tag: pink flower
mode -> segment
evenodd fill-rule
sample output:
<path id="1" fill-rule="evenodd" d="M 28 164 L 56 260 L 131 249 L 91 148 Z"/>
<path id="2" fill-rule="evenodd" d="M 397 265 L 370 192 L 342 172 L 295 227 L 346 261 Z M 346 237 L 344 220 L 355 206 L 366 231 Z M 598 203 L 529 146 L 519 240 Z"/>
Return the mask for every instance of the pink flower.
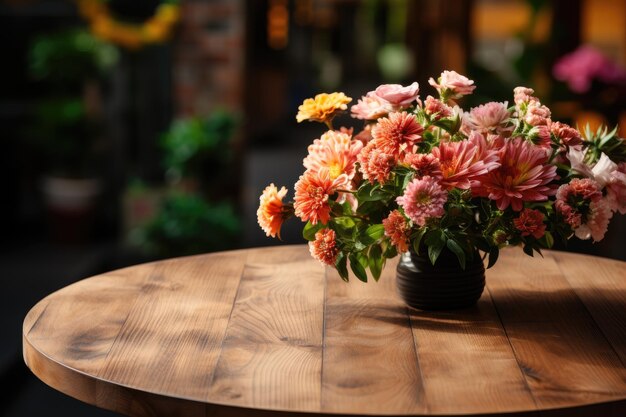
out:
<path id="1" fill-rule="evenodd" d="M 496 200 L 498 209 L 503 210 L 510 206 L 516 211 L 522 210 L 524 201 L 546 201 L 550 195 L 554 195 L 555 189 L 549 184 L 557 178 L 556 167 L 548 164 L 548 157 L 545 151 L 520 138 L 508 140 L 498 152 L 500 163 L 499 168 L 493 170 L 479 179 L 481 186 L 477 191 L 481 195 L 487 195 L 489 199 Z"/>
<path id="2" fill-rule="evenodd" d="M 351 114 L 353 118 L 365 120 L 376 120 L 392 111 L 392 106 L 387 102 L 378 96 L 377 96 L 375 92 L 369 92 L 367 95 L 358 100 L 357 104 L 356 104 L 351 107 Z"/>
<path id="3" fill-rule="evenodd" d="M 424 226 L 429 218 L 439 218 L 445 213 L 444 206 L 447 200 L 447 191 L 440 185 L 436 179 L 429 176 L 426 176 L 420 179 L 415 179 L 407 186 L 403 195 L 396 198 L 396 202 L 403 208 L 406 215 L 416 224 L 420 226 Z"/>
<path id="4" fill-rule="evenodd" d="M 521 104 L 528 103 L 531 101 L 536 101 L 537 99 L 533 96 L 534 92 L 533 89 L 521 86 L 519 86 L 514 89 L 514 101 L 518 108 Z"/>
<path id="5" fill-rule="evenodd" d="M 551 121 L 550 119 L 551 115 L 550 109 L 542 104 L 538 101 L 531 101 L 527 107 L 525 116 L 524 121 L 528 124 L 532 126 L 549 125 Z"/>
<path id="6" fill-rule="evenodd" d="M 390 238 L 391 243 L 397 248 L 398 252 L 404 252 L 408 251 L 409 237 L 411 228 L 406 218 L 397 210 L 395 210 L 390 213 L 388 217 L 382 221 L 385 235 Z"/>
<path id="7" fill-rule="evenodd" d="M 277 234 L 280 239 L 280 230 L 283 223 L 288 214 L 284 207 L 282 200 L 287 193 L 287 188 L 281 187 L 280 192 L 273 183 L 265 188 L 260 198 L 260 204 L 257 213 L 257 219 L 258 223 L 267 236 L 276 237 Z"/>
<path id="8" fill-rule="evenodd" d="M 439 159 L 443 178 L 441 182 L 442 186 L 449 190 L 453 188 L 468 189 L 471 187 L 471 180 L 479 176 L 486 174 L 490 171 L 495 169 L 499 166 L 494 153 L 487 150 L 483 139 L 482 146 L 477 142 L 470 140 L 464 140 L 456 142 L 452 142 L 442 141 L 439 146 L 432 149 L 432 155 Z M 481 156 L 486 156 L 486 159 L 481 159 Z"/>
<path id="9" fill-rule="evenodd" d="M 622 85 L 626 84 L 626 71 L 601 53 L 601 52 L 589 45 L 583 45 L 574 51 L 564 56 L 556 62 L 553 68 L 553 74 L 557 80 L 566 82 L 571 90 L 577 93 L 584 93 L 590 90 L 594 78 L 608 84 L 615 84 Z"/>
<path id="10" fill-rule="evenodd" d="M 366 125 L 363 130 L 353 137 L 354 140 L 361 142 L 364 146 L 368 144 L 373 138 L 371 134 L 371 125 Z"/>
<path id="11" fill-rule="evenodd" d="M 398 84 L 384 84 L 376 88 L 375 93 L 376 95 L 390 104 L 395 110 L 408 107 L 418 98 L 419 90 L 419 86 L 417 82 L 413 82 L 412 84 L 406 87 Z"/>
<path id="12" fill-rule="evenodd" d="M 545 233 L 546 226 L 543 222 L 544 218 L 544 214 L 537 210 L 525 208 L 518 217 L 513 220 L 514 226 L 520 231 L 522 236 L 525 237 L 531 235 L 536 239 L 540 239 Z"/>
<path id="13" fill-rule="evenodd" d="M 368 180 L 372 185 L 376 181 L 383 184 L 388 180 L 391 174 L 391 170 L 396 166 L 397 159 L 394 155 L 386 153 L 377 147 L 376 141 L 372 141 L 365 147 L 362 150 L 358 157 L 363 178 Z"/>
<path id="14" fill-rule="evenodd" d="M 550 126 L 551 133 L 566 147 L 580 148 L 582 142 L 582 138 L 579 132 L 575 129 L 566 124 L 559 122 L 553 122 Z"/>
<path id="15" fill-rule="evenodd" d="M 597 201 L 602 198 L 602 193 L 599 184 L 594 180 L 587 178 L 580 179 L 576 178 L 571 180 L 569 184 L 564 184 L 560 186 L 556 194 L 556 199 L 564 201 L 571 205 L 575 205 L 575 203 L 583 200 L 592 201 Z"/>
<path id="16" fill-rule="evenodd" d="M 337 245 L 336 238 L 336 233 L 331 229 L 326 228 L 319 231 L 315 234 L 315 240 L 309 243 L 309 248 L 311 256 L 324 264 L 333 266 L 340 251 Z"/>
<path id="17" fill-rule="evenodd" d="M 442 179 L 441 164 L 437 158 L 431 154 L 417 154 L 411 153 L 405 155 L 404 162 L 416 171 L 416 177 L 420 178 L 425 176 L 429 176 L 441 180 Z"/>
<path id="18" fill-rule="evenodd" d="M 397 157 L 403 152 L 407 151 L 410 152 L 415 144 L 421 141 L 421 134 L 424 130 L 417 120 L 415 115 L 404 112 L 395 112 L 388 115 L 388 117 L 379 119 L 377 124 L 372 130 L 372 135 L 378 146 L 381 150 L 388 154 L 392 154 Z"/>
<path id="19" fill-rule="evenodd" d="M 566 223 L 573 229 L 577 228 L 581 225 L 582 219 L 582 215 L 571 206 L 563 200 L 556 200 L 555 205 L 556 210 L 563 218 Z"/>
<path id="20" fill-rule="evenodd" d="M 618 211 L 622 214 L 626 214 L 626 162 L 621 162 L 615 170 L 611 172 L 610 178 L 606 185 L 607 194 L 607 198 L 610 204 L 611 211 Z"/>
<path id="21" fill-rule="evenodd" d="M 565 222 L 569 224 L 572 229 L 576 229 L 582 224 L 588 222 L 588 215 L 591 204 L 600 201 L 602 197 L 599 184 L 595 181 L 589 178 L 585 178 L 581 179 L 575 178 L 570 183 L 561 185 L 557 191 L 555 206 L 557 211 L 564 218 Z"/>
<path id="22" fill-rule="evenodd" d="M 348 182 L 347 176 L 343 174 L 332 180 L 328 169 L 322 169 L 317 172 L 306 171 L 295 185 L 295 192 L 294 203 L 295 215 L 305 222 L 310 220 L 312 224 L 316 224 L 320 221 L 325 225 L 330 218 L 330 206 L 328 201 L 330 196 L 334 194 L 339 186 Z"/>
<path id="23" fill-rule="evenodd" d="M 507 103 L 489 102 L 489 103 L 472 108 L 470 112 L 464 119 L 470 130 L 474 130 L 484 134 L 491 133 L 510 132 L 512 129 L 507 126 L 510 118 L 510 114 L 507 107 Z"/>
<path id="24" fill-rule="evenodd" d="M 448 70 L 442 72 L 437 82 L 431 77 L 428 82 L 432 86 L 436 88 L 440 95 L 440 96 L 453 99 L 457 99 L 463 96 L 471 94 L 475 88 L 473 80 L 469 80 L 468 78 L 453 71 L 446 71 Z"/>
<path id="25" fill-rule="evenodd" d="M 538 125 L 540 126 L 535 126 L 528 132 L 528 136 L 532 143 L 549 151 L 551 150 L 552 141 L 549 127 L 545 125 Z"/>
<path id="26" fill-rule="evenodd" d="M 586 217 L 586 221 L 580 227 L 576 228 L 574 232 L 579 239 L 586 240 L 592 238 L 594 242 L 601 241 L 604 237 L 608 228 L 609 222 L 613 214 L 606 199 L 599 199 L 601 200 L 590 202 L 589 211 Z"/>
<path id="27" fill-rule="evenodd" d="M 600 159 L 591 168 L 585 161 L 585 151 L 580 150 L 578 149 L 570 148 L 568 154 L 568 158 L 570 162 L 572 170 L 577 172 L 585 177 L 590 178 L 597 182 L 602 189 L 610 180 L 612 173 L 617 170 L 618 166 L 605 154 L 601 153 Z"/>
<path id="28" fill-rule="evenodd" d="M 320 139 L 316 139 L 308 148 L 309 155 L 303 161 L 304 166 L 313 173 L 317 173 L 321 169 L 328 169 L 331 181 L 337 179 L 340 175 L 345 174 L 351 180 L 354 176 L 356 171 L 355 164 L 357 157 L 363 146 L 361 142 L 352 140 L 349 134 L 333 131 L 328 131 L 322 135 Z"/>
<path id="29" fill-rule="evenodd" d="M 424 103 L 424 112 L 430 116 L 435 120 L 440 120 L 441 118 L 448 117 L 452 116 L 453 112 L 449 106 L 429 95 L 426 99 Z"/>

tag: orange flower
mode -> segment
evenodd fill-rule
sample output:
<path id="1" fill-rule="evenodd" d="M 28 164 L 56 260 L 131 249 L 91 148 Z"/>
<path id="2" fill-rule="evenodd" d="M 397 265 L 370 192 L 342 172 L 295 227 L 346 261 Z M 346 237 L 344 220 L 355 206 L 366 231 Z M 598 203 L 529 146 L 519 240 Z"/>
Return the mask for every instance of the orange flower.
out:
<path id="1" fill-rule="evenodd" d="M 320 221 L 326 225 L 330 217 L 330 206 L 328 201 L 330 196 L 334 194 L 339 184 L 345 184 L 348 180 L 346 175 L 342 174 L 334 180 L 332 180 L 328 169 L 323 168 L 316 172 L 307 170 L 299 179 L 295 186 L 295 194 L 294 203 L 295 215 L 303 221 L 310 220 L 312 224 L 316 224 Z"/>
<path id="2" fill-rule="evenodd" d="M 327 265 L 334 265 L 339 251 L 339 249 L 336 244 L 336 233 L 331 229 L 322 229 L 315 234 L 315 241 L 309 242 L 309 249 L 312 257 Z"/>
<path id="3" fill-rule="evenodd" d="M 347 105 L 352 99 L 344 94 L 335 92 L 330 94 L 324 93 L 316 95 L 314 99 L 306 99 L 298 109 L 299 111 L 296 117 L 298 123 L 307 120 L 316 121 L 329 124 L 338 112 L 347 110 Z"/>
<path id="4" fill-rule="evenodd" d="M 385 235 L 390 238 L 392 244 L 397 248 L 398 252 L 404 252 L 408 251 L 408 247 L 410 230 L 410 226 L 406 218 L 401 213 L 399 210 L 395 210 L 390 213 L 388 217 L 382 221 Z"/>
<path id="5" fill-rule="evenodd" d="M 372 130 L 373 139 L 378 142 L 378 146 L 384 153 L 393 155 L 397 157 L 404 152 L 413 152 L 413 146 L 422 140 L 423 127 L 419 123 L 415 115 L 405 112 L 395 112 L 384 118 L 380 118 L 376 126 Z"/>
<path id="6" fill-rule="evenodd" d="M 308 147 L 309 154 L 303 161 L 304 166 L 309 170 L 316 172 L 324 168 L 328 168 L 332 181 L 342 174 L 346 174 L 350 180 L 354 177 L 356 171 L 355 164 L 357 157 L 363 146 L 360 141 L 352 140 L 349 134 L 336 131 L 328 131 L 322 135 L 320 139 L 316 139 L 313 144 Z M 349 187 L 350 183 L 345 186 Z"/>
<path id="7" fill-rule="evenodd" d="M 276 237 L 277 234 L 280 239 L 280 229 L 286 217 L 286 212 L 282 200 L 287 193 L 287 189 L 282 186 L 280 192 L 276 187 L 273 183 L 265 188 L 260 198 L 260 204 L 257 213 L 257 217 L 258 223 L 266 234 L 266 236 Z"/>

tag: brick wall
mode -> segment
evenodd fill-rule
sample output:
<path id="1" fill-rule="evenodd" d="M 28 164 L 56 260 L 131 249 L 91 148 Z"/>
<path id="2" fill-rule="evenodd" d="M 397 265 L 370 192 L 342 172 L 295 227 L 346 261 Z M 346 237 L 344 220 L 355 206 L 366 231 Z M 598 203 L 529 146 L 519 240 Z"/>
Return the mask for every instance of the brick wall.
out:
<path id="1" fill-rule="evenodd" d="M 173 79 L 175 116 L 204 115 L 209 113 L 217 107 L 223 107 L 240 113 L 243 109 L 244 67 L 245 47 L 245 0 L 182 0 L 181 21 L 178 35 L 174 48 Z"/>

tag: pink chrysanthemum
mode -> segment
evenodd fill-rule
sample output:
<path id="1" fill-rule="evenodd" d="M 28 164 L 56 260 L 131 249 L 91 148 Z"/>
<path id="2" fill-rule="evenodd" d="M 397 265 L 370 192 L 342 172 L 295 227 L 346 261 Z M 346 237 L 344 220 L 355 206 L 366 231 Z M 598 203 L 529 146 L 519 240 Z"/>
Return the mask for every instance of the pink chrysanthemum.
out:
<path id="1" fill-rule="evenodd" d="M 429 95 L 426 99 L 424 103 L 424 112 L 430 116 L 435 120 L 440 120 L 441 118 L 453 116 L 452 108 L 445 104 L 439 100 Z"/>
<path id="2" fill-rule="evenodd" d="M 404 252 L 408 251 L 409 238 L 410 232 L 410 226 L 406 218 L 397 210 L 395 210 L 390 213 L 388 217 L 382 221 L 385 235 L 390 238 L 392 244 L 397 248 L 398 252 Z"/>
<path id="3" fill-rule="evenodd" d="M 555 190 L 550 184 L 557 176 L 555 166 L 547 164 L 548 158 L 544 149 L 538 147 L 520 138 L 508 140 L 498 152 L 500 167 L 479 178 L 481 185 L 479 194 L 488 196 L 491 200 L 495 200 L 499 209 L 504 210 L 510 206 L 516 211 L 522 210 L 524 201 L 546 201 L 550 195 L 554 195 Z"/>
<path id="4" fill-rule="evenodd" d="M 468 189 L 471 187 L 471 181 L 477 177 L 486 174 L 492 170 L 496 169 L 499 165 L 494 153 L 487 150 L 485 141 L 481 142 L 484 146 L 479 146 L 477 141 L 469 140 L 463 140 L 456 142 L 450 142 L 442 141 L 438 147 L 433 148 L 432 153 L 435 157 L 439 159 L 443 178 L 441 182 L 442 186 L 449 190 L 453 188 Z M 481 156 L 489 156 L 483 160 Z"/>
<path id="5" fill-rule="evenodd" d="M 372 91 L 358 100 L 357 104 L 353 105 L 351 108 L 351 117 L 364 120 L 376 120 L 392 111 L 392 106 L 387 101 L 376 95 L 376 93 Z"/>
<path id="6" fill-rule="evenodd" d="M 358 160 L 360 164 L 360 169 L 364 179 L 367 179 L 372 185 L 376 181 L 380 183 L 384 183 L 389 179 L 392 170 L 395 166 L 397 162 L 397 158 L 392 154 L 385 153 L 385 152 L 377 147 L 377 141 L 375 140 L 369 143 L 363 148 L 358 156 Z"/>
<path id="7" fill-rule="evenodd" d="M 594 242 L 601 241 L 604 237 L 608 228 L 609 222 L 613 214 L 606 199 L 599 199 L 601 200 L 591 202 L 588 213 L 586 217 L 586 222 L 576 229 L 574 230 L 575 234 L 579 239 L 586 240 L 592 238 Z"/>
<path id="8" fill-rule="evenodd" d="M 580 148 L 582 142 L 582 138 L 579 132 L 575 129 L 566 124 L 559 122 L 553 122 L 550 126 L 551 133 L 561 142 L 563 146 L 570 148 Z"/>
<path id="9" fill-rule="evenodd" d="M 325 225 L 330 218 L 330 212 L 329 197 L 335 193 L 339 185 L 348 183 L 347 175 L 343 174 L 338 177 L 334 180 L 331 179 L 328 169 L 322 169 L 317 172 L 306 171 L 295 184 L 295 192 L 294 203 L 295 215 L 305 222 L 310 220 L 312 224 L 316 224 L 320 221 Z"/>
<path id="10" fill-rule="evenodd" d="M 337 257 L 339 253 L 339 249 L 337 245 L 335 232 L 331 229 L 322 229 L 315 234 L 315 240 L 308 243 L 311 256 L 326 265 L 334 265 Z"/>
<path id="11" fill-rule="evenodd" d="M 470 130 L 477 131 L 483 134 L 508 132 L 513 130 L 507 126 L 510 118 L 510 114 L 507 107 L 507 103 L 490 102 L 471 109 L 464 119 L 465 122 Z"/>
<path id="12" fill-rule="evenodd" d="M 426 176 L 430 176 L 439 180 L 442 178 L 441 165 L 438 159 L 431 154 L 415 154 L 411 153 L 405 155 L 404 162 L 416 171 L 416 177 L 419 178 Z"/>
<path id="13" fill-rule="evenodd" d="M 388 117 L 379 119 L 377 124 L 372 130 L 372 134 L 375 141 L 377 141 L 377 147 L 388 154 L 392 154 L 397 157 L 404 151 L 412 151 L 414 145 L 422 140 L 421 134 L 424 130 L 414 115 L 406 112 L 396 112 L 388 115 Z"/>
<path id="14" fill-rule="evenodd" d="M 525 237 L 530 235 L 539 240 L 545 233 L 546 225 L 543 223 L 544 219 L 544 214 L 537 210 L 526 208 L 513 221 L 515 228 L 520 231 L 522 236 Z"/>
<path id="15" fill-rule="evenodd" d="M 257 213 L 257 219 L 258 223 L 267 236 L 276 237 L 277 235 L 280 239 L 280 229 L 287 215 L 288 211 L 284 210 L 284 206 L 282 200 L 287 193 L 287 188 L 281 187 L 280 192 L 273 183 L 265 188 L 260 198 L 260 204 Z"/>
<path id="16" fill-rule="evenodd" d="M 440 185 L 436 179 L 429 176 L 426 176 L 420 179 L 414 179 L 406 188 L 403 196 L 397 197 L 396 202 L 403 208 L 406 215 L 417 225 L 424 226 L 429 218 L 439 218 L 445 213 L 444 206 L 447 200 L 447 191 Z"/>
<path id="17" fill-rule="evenodd" d="M 617 167 L 617 169 L 612 172 L 609 180 L 606 185 L 607 197 L 610 203 L 610 207 L 612 211 L 617 211 L 622 214 L 626 214 L 626 162 L 621 162 Z"/>
<path id="18" fill-rule="evenodd" d="M 350 135 L 335 131 L 328 131 L 322 135 L 320 139 L 316 139 L 313 144 L 308 147 L 309 154 L 303 161 L 303 165 L 314 174 L 321 169 L 328 169 L 332 181 L 338 178 L 341 174 L 345 174 L 351 180 L 356 172 L 355 165 L 357 157 L 363 146 L 361 142 L 352 140 Z"/>

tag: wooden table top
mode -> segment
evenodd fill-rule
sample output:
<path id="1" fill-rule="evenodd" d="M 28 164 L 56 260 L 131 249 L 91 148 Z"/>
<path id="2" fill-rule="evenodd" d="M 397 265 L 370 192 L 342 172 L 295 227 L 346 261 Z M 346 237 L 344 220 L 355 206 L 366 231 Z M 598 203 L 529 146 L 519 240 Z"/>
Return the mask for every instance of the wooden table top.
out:
<path id="1" fill-rule="evenodd" d="M 32 372 L 51 387 L 90 404 L 132 416 L 180 415 L 217 416 L 254 415 L 258 416 L 322 414 L 349 415 L 473 415 L 517 412 L 513 415 L 625 416 L 626 410 L 626 262 L 558 252 L 545 252 L 545 258 L 528 258 L 519 249 L 503 250 L 496 266 L 487 271 L 487 287 L 476 308 L 453 312 L 428 313 L 406 308 L 395 293 L 395 261 L 388 264 L 379 282 L 364 284 L 355 279 L 348 284 L 309 256 L 307 246 L 285 246 L 201 255 L 144 264 L 104 274 L 75 283 L 43 299 L 28 313 L 23 326 L 23 355 Z"/>

